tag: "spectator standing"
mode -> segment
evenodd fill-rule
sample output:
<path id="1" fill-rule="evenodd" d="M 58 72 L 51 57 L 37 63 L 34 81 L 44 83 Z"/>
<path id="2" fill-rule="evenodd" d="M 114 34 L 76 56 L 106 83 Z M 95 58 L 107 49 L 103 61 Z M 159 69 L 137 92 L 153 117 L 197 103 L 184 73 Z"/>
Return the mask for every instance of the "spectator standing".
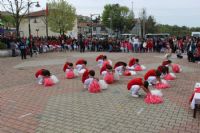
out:
<path id="1" fill-rule="evenodd" d="M 16 55 L 16 41 L 15 41 L 12 39 L 10 43 L 11 48 L 12 52 L 12 57 L 15 57 Z"/>
<path id="2" fill-rule="evenodd" d="M 188 61 L 191 62 L 195 62 L 194 58 L 195 46 L 194 41 L 191 41 L 191 39 L 187 47 L 187 49 Z"/>
<path id="3" fill-rule="evenodd" d="M 24 59 L 26 59 L 26 46 L 25 42 L 21 41 L 20 40 L 19 47 L 19 48 L 21 52 L 21 57 L 22 61 Z"/>

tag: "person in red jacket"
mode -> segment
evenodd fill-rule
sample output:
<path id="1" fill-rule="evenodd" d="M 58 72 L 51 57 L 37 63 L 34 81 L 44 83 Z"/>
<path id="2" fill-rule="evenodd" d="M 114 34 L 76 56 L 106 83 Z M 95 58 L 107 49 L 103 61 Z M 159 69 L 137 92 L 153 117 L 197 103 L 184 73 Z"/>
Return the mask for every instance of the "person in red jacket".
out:
<path id="1" fill-rule="evenodd" d="M 141 87 L 146 93 L 150 93 L 150 90 L 148 88 L 149 83 L 146 81 L 143 82 L 142 78 L 135 78 L 130 81 L 129 82 L 127 86 L 127 89 L 131 91 L 131 95 L 134 97 L 139 97 L 139 93 L 138 93 Z"/>

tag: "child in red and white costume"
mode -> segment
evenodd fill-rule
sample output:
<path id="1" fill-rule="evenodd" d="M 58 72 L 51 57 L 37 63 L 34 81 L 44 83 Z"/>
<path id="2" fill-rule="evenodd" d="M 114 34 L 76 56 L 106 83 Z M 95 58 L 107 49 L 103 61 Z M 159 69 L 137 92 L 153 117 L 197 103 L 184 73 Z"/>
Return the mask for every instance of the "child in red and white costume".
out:
<path id="1" fill-rule="evenodd" d="M 50 71 L 45 69 L 40 69 L 42 70 L 37 71 L 35 75 L 36 75 L 36 77 L 40 78 L 38 82 L 38 84 L 43 84 L 45 86 L 53 86 L 53 85 L 58 83 L 59 82 L 58 78 L 54 75 L 51 75 Z"/>
<path id="2" fill-rule="evenodd" d="M 138 71 L 142 71 L 146 69 L 147 68 L 143 65 L 140 65 L 139 63 L 139 59 L 133 58 L 129 61 L 129 66 L 127 68 L 131 70 Z"/>
<path id="3" fill-rule="evenodd" d="M 82 81 L 84 85 L 85 90 L 86 89 L 88 89 L 89 92 L 92 93 L 96 93 L 101 92 L 102 89 L 107 89 L 107 85 L 104 81 L 100 80 L 100 82 L 97 78 L 93 77 L 95 76 L 95 71 L 93 70 L 89 70 L 91 71 L 86 70 L 83 75 L 82 77 Z"/>
<path id="4" fill-rule="evenodd" d="M 136 72 L 135 71 L 131 71 L 127 70 L 127 64 L 124 62 L 119 61 L 119 62 L 116 63 L 114 67 L 115 71 L 115 73 L 117 73 L 119 75 L 129 76 L 136 75 Z"/>
<path id="5" fill-rule="evenodd" d="M 42 69 L 38 70 L 35 74 L 35 76 L 37 79 L 38 84 L 41 84 L 39 85 L 43 84 L 43 79 L 45 75 L 44 72 L 47 70 L 45 69 Z"/>
<path id="6" fill-rule="evenodd" d="M 161 78 L 165 79 L 166 80 L 175 80 L 176 79 L 176 75 L 173 73 L 169 73 L 169 68 L 165 66 L 161 65 L 159 66 L 158 66 L 157 70 L 161 72 Z"/>
<path id="7" fill-rule="evenodd" d="M 112 66 L 112 61 L 108 59 L 107 60 L 107 56 L 103 56 L 103 62 L 102 67 L 106 65 L 108 65 Z"/>
<path id="8" fill-rule="evenodd" d="M 76 68 L 79 74 L 83 74 L 87 69 L 87 67 L 86 69 L 87 61 L 83 59 L 79 59 L 76 63 Z"/>
<path id="9" fill-rule="evenodd" d="M 119 76 L 118 73 L 113 72 L 112 66 L 108 65 L 104 66 L 103 66 L 100 71 L 100 73 L 103 77 L 104 81 L 108 84 L 110 84 L 114 83 L 115 80 L 119 80 Z"/>
<path id="10" fill-rule="evenodd" d="M 190 96 L 190 100 L 191 108 L 194 109 L 195 109 L 195 103 L 196 105 L 195 100 L 194 98 L 195 94 L 198 95 L 199 95 L 200 91 L 200 83 L 196 83 L 194 87 L 194 91 L 191 97 Z M 197 95 L 196 97 L 198 97 Z"/>
<path id="11" fill-rule="evenodd" d="M 154 86 L 158 89 L 165 89 L 170 87 L 170 86 L 167 82 L 166 80 L 160 78 L 161 74 L 162 73 L 158 70 L 153 69 L 149 70 L 145 75 L 144 78 L 147 82 L 148 80 L 149 85 L 156 85 Z"/>
<path id="12" fill-rule="evenodd" d="M 145 93 L 146 92 L 147 95 L 146 96 L 144 100 L 147 104 L 158 104 L 163 102 L 162 95 L 161 91 L 154 92 L 149 90 L 148 85 L 149 87 L 149 83 L 146 81 L 143 82 L 142 78 L 135 78 L 130 81 L 129 82 L 127 86 L 127 89 L 131 91 L 131 95 L 134 97 L 139 97 L 139 91 L 141 87 Z"/>
<path id="13" fill-rule="evenodd" d="M 178 73 L 182 72 L 182 69 L 180 65 L 176 64 L 173 63 L 173 65 L 171 60 L 166 60 L 164 61 L 163 61 L 162 65 L 167 66 L 167 67 L 171 66 L 172 70 L 174 73 Z"/>
<path id="14" fill-rule="evenodd" d="M 98 66 L 101 68 L 103 64 L 104 61 L 103 60 L 104 55 L 99 55 L 98 57 L 97 55 L 96 61 L 98 62 Z"/>
<path id="15" fill-rule="evenodd" d="M 73 63 L 71 63 L 67 62 L 64 66 L 63 69 L 65 72 L 66 73 L 65 77 L 68 79 L 72 79 L 78 76 L 78 71 L 77 70 L 73 68 Z"/>

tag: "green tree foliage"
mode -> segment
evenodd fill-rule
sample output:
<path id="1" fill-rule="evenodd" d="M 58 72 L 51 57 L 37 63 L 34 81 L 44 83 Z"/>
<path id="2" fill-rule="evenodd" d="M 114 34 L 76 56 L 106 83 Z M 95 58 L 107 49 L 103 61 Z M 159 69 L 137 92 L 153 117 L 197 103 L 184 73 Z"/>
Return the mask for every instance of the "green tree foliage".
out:
<path id="1" fill-rule="evenodd" d="M 121 32 L 124 32 L 129 31 L 133 28 L 134 24 L 133 21 L 134 23 L 133 18 L 134 20 L 134 14 L 130 12 L 129 8 L 125 6 L 121 6 L 118 4 L 109 4 L 104 6 L 104 10 L 102 16 L 102 21 L 105 26 L 111 28 L 113 30 L 117 30 Z"/>
<path id="2" fill-rule="evenodd" d="M 149 16 L 145 23 L 146 33 L 156 33 L 157 31 L 156 22 L 153 16 Z"/>
<path id="3" fill-rule="evenodd" d="M 1 19 L 4 24 L 4 25 L 6 28 L 10 27 L 14 27 L 15 25 L 15 18 L 14 20 L 13 16 L 9 15 L 3 15 Z"/>
<path id="4" fill-rule="evenodd" d="M 171 35 L 180 36 L 191 35 L 191 32 L 198 31 L 198 32 L 200 31 L 200 27 L 196 27 L 195 29 L 195 27 L 191 28 L 184 26 L 181 27 L 176 25 L 170 26 L 172 25 L 165 25 L 159 24 L 154 28 L 156 28 L 158 33 L 169 33 Z"/>
<path id="5" fill-rule="evenodd" d="M 76 17 L 76 9 L 65 0 L 53 0 L 48 4 L 49 10 L 48 19 L 49 25 L 52 31 L 62 34 L 64 34 L 68 31 L 72 30 L 74 26 L 74 24 Z"/>

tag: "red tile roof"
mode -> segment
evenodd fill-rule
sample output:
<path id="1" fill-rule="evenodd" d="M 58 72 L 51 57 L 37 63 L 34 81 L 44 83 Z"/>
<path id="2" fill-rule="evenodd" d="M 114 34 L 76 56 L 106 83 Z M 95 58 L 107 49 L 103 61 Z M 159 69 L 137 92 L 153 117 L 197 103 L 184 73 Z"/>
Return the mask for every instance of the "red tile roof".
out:
<path id="1" fill-rule="evenodd" d="M 46 14 L 46 10 L 39 10 L 41 11 L 31 12 L 29 15 L 31 17 L 36 17 L 45 16 Z M 26 17 L 28 17 L 28 15 L 27 13 Z"/>

